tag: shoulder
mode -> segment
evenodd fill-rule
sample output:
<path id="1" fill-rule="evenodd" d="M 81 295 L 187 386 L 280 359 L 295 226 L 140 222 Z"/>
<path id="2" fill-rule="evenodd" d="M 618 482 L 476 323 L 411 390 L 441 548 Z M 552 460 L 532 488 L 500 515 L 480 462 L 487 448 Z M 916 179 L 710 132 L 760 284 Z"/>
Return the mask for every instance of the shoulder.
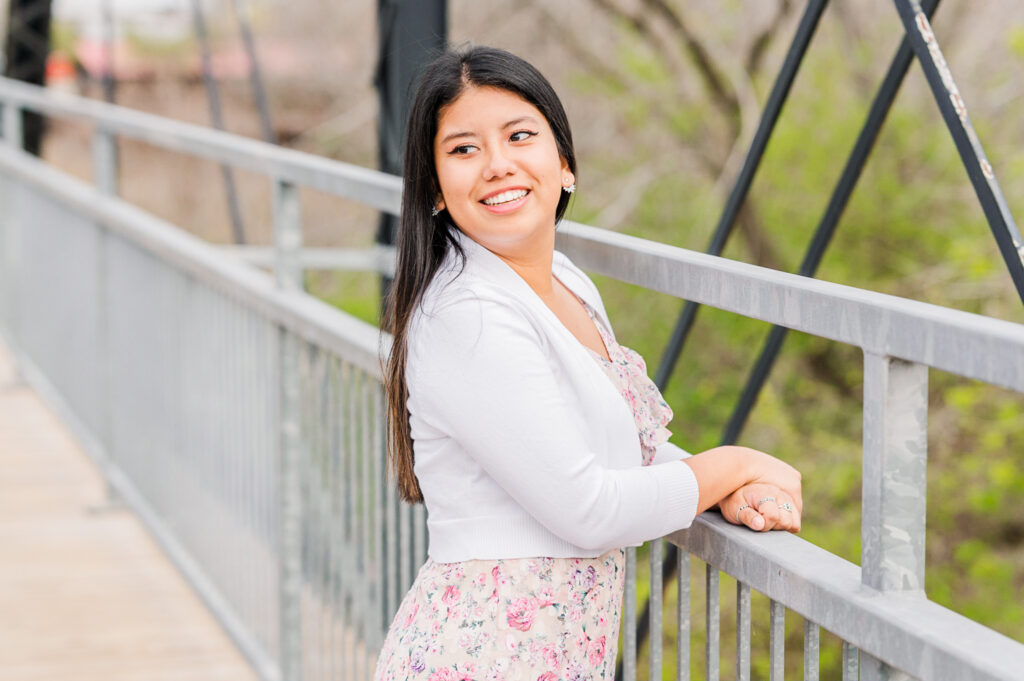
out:
<path id="1" fill-rule="evenodd" d="M 434 360 L 441 356 L 452 356 L 468 360 L 473 356 L 503 352 L 525 343 L 540 347 L 545 344 L 538 322 L 528 306 L 497 284 L 465 273 L 456 278 L 439 279 L 425 293 L 410 322 L 409 347 L 412 356 Z"/>

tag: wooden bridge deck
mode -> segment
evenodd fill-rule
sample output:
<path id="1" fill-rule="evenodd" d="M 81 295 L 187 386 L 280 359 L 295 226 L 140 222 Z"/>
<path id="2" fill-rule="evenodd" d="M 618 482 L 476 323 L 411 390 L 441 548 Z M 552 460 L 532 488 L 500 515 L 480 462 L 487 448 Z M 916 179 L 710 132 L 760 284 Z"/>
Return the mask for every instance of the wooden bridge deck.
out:
<path id="1" fill-rule="evenodd" d="M 107 503 L 104 483 L 97 469 L 30 387 L 17 382 L 10 355 L 0 343 L 0 678 L 5 681 L 236 680 L 256 680 L 255 674 L 210 613 L 128 509 Z"/>

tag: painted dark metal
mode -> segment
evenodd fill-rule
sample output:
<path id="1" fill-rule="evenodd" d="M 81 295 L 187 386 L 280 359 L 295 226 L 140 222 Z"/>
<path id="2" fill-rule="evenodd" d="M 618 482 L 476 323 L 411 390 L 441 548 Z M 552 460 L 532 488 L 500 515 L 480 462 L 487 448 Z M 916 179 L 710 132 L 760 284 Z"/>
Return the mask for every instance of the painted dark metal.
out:
<path id="1" fill-rule="evenodd" d="M 8 7 L 7 28 L 4 44 L 5 59 L 3 75 L 31 84 L 44 85 L 46 62 L 50 49 L 50 33 L 52 0 L 10 0 Z M 35 155 L 39 154 L 45 129 L 45 118 L 37 112 L 25 110 L 22 114 L 22 133 L 24 150 Z"/>
<path id="2" fill-rule="evenodd" d="M 400 176 L 402 170 L 402 155 L 411 94 L 411 85 L 424 65 L 444 48 L 447 38 L 447 0 L 378 0 L 379 55 L 374 82 L 379 91 L 380 107 L 378 136 L 380 170 Z M 395 216 L 382 213 L 376 238 L 377 244 L 394 245 L 399 222 Z M 381 281 L 382 301 L 390 286 L 391 278 L 383 274 Z"/>
<path id="3" fill-rule="evenodd" d="M 917 0 L 894 0 L 914 52 L 918 59 L 964 165 L 1019 295 L 1024 302 L 1024 243 L 989 162 L 968 116 L 966 105 L 960 94 L 930 26 L 929 17 Z"/>
<path id="4" fill-rule="evenodd" d="M 204 84 L 206 90 L 212 125 L 216 130 L 225 130 L 218 86 L 212 72 L 212 62 L 205 20 L 199 0 L 192 0 L 191 5 L 194 28 L 199 44 Z M 239 204 L 233 170 L 227 164 L 221 164 L 221 171 L 225 186 L 234 241 L 238 244 L 246 244 L 244 223 Z"/>
<path id="5" fill-rule="evenodd" d="M 807 5 L 767 101 L 756 132 L 712 237 L 705 252 L 718 256 L 724 248 L 758 169 L 766 147 L 822 14 L 827 4 L 827 0 L 811 0 Z M 668 345 L 664 352 L 655 377 L 656 383 L 664 392 L 696 317 L 699 306 L 691 301 L 687 301 L 677 321 Z"/>
<path id="6" fill-rule="evenodd" d="M 706 251 L 717 256 L 721 253 L 732 231 L 739 212 L 751 186 L 767 145 L 820 20 L 828 0 L 810 0 L 807 4 L 766 103 L 753 139 Z M 700 306 L 692 301 L 686 301 L 655 375 L 656 383 L 663 392 L 673 372 L 680 354 L 695 320 Z M 670 584 L 676 573 L 678 548 L 667 542 L 662 565 L 663 584 Z M 648 638 L 650 627 L 650 599 L 648 598 L 637 621 L 636 638 L 639 646 Z M 615 678 L 623 679 L 623 659 L 618 659 Z"/>
<path id="7" fill-rule="evenodd" d="M 800 266 L 798 273 L 804 276 L 814 276 L 837 227 L 840 218 L 847 205 L 882 127 L 914 56 L 908 38 L 904 36 L 878 91 L 856 142 Z M 785 327 L 773 326 L 758 357 L 722 435 L 721 444 L 731 444 L 736 442 L 753 408 L 780 351 L 788 331 Z M 929 17 L 933 15 L 938 5 L 938 0 L 926 3 L 924 10 Z"/>

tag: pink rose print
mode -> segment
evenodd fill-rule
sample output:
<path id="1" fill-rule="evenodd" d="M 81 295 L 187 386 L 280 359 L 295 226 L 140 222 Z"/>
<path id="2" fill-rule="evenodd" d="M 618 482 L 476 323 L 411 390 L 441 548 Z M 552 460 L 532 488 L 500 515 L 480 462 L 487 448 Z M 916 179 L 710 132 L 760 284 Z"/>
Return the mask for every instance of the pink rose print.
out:
<path id="1" fill-rule="evenodd" d="M 429 678 L 428 681 L 458 681 L 454 670 L 449 668 L 444 668 L 436 670 Z"/>
<path id="2" fill-rule="evenodd" d="M 419 609 L 419 603 L 413 603 L 412 607 L 408 611 L 405 618 L 404 623 L 404 628 L 408 628 L 413 621 Z"/>
<path id="3" fill-rule="evenodd" d="M 536 598 L 516 598 L 512 602 L 507 610 L 507 620 L 510 627 L 524 632 L 529 630 L 533 623 L 538 607 L 538 602 Z"/>
<path id="4" fill-rule="evenodd" d="M 600 638 L 590 641 L 588 649 L 588 658 L 591 664 L 595 665 L 605 658 L 606 638 L 603 634 Z"/>
<path id="5" fill-rule="evenodd" d="M 554 673 L 549 671 L 542 674 L 538 676 L 536 681 L 558 681 L 558 677 Z"/>
<path id="6" fill-rule="evenodd" d="M 543 648 L 542 652 L 542 656 L 547 666 L 553 668 L 558 666 L 560 662 L 559 650 L 553 645 L 548 645 Z"/>
<path id="7" fill-rule="evenodd" d="M 442 598 L 442 602 L 443 602 L 450 607 L 457 602 L 461 594 L 457 586 L 453 585 L 449 585 L 446 589 Z"/>

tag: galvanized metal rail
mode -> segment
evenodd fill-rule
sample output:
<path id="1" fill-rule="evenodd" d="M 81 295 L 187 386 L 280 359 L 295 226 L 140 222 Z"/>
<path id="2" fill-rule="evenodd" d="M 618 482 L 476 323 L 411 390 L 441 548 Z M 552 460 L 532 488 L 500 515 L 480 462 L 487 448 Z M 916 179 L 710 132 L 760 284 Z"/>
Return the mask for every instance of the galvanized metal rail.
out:
<path id="1" fill-rule="evenodd" d="M 301 241 L 297 186 L 307 186 L 396 213 L 401 183 L 397 178 L 137 112 L 0 80 L 6 146 L 0 153 L 0 327 L 29 379 L 47 393 L 103 466 L 112 485 L 138 512 L 266 679 L 368 678 L 385 630 L 426 551 L 423 509 L 399 504 L 383 477 L 383 418 L 379 354 L 389 349 L 386 336 L 297 290 Z M 705 675 L 717 679 L 720 654 L 719 573 L 723 571 L 737 579 L 737 666 L 739 678 L 749 678 L 752 590 L 771 598 L 769 629 L 772 678 L 782 678 L 786 609 L 805 618 L 805 678 L 816 678 L 820 627 L 846 640 L 843 678 L 1014 679 L 1024 667 L 1023 645 L 928 601 L 923 592 L 927 367 L 932 367 L 1024 392 L 1024 326 L 762 268 L 580 225 L 562 223 L 557 246 L 588 270 L 689 300 L 857 346 L 865 352 L 863 564 L 858 567 L 791 535 L 749 533 L 710 513 L 666 540 L 680 547 L 678 679 L 689 675 L 689 555 L 707 563 Z M 108 161 L 115 134 L 266 175 L 275 193 L 276 280 L 111 195 L 115 186 Z M 16 149 L 21 108 L 95 125 L 95 188 L 73 179 Z M 652 678 L 661 667 L 663 614 L 656 575 L 652 590 Z M 635 552 L 630 551 L 626 617 L 635 606 Z M 625 649 L 632 654 L 625 678 L 635 678 L 635 628 L 625 626 Z"/>

